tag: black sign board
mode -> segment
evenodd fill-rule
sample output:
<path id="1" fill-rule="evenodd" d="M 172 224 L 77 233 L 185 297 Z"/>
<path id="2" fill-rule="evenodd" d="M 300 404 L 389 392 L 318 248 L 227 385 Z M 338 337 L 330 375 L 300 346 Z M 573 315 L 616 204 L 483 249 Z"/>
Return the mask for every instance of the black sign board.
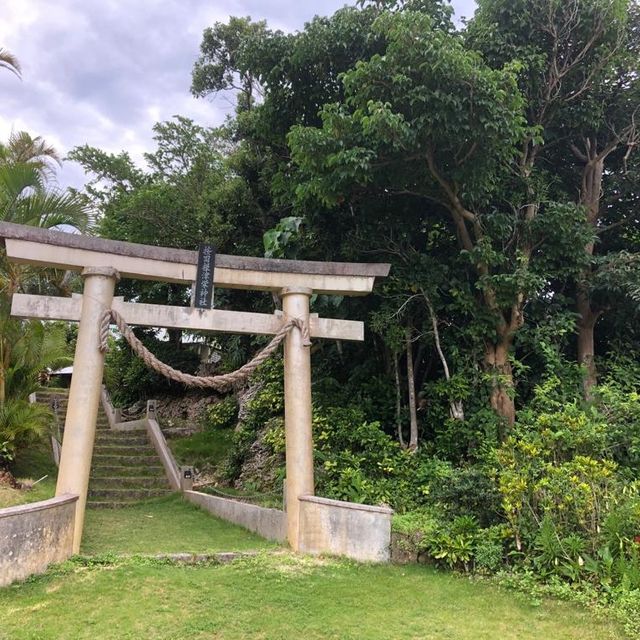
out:
<path id="1" fill-rule="evenodd" d="M 213 298 L 214 286 L 213 281 L 216 251 L 212 245 L 204 244 L 199 246 L 194 305 L 197 308 L 211 309 L 213 305 Z"/>

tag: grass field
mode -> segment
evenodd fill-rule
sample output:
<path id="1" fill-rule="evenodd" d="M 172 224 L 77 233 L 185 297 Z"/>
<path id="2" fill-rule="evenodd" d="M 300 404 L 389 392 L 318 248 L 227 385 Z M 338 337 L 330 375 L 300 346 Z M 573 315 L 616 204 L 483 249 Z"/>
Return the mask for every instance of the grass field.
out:
<path id="1" fill-rule="evenodd" d="M 407 567 L 358 565 L 342 561 L 302 558 L 284 552 L 240 560 L 228 565 L 198 566 L 177 566 L 141 559 L 116 560 L 106 564 L 66 563 L 45 576 L 0 591 L 0 636 L 1 640 L 99 639 L 103 640 L 218 639 L 303 639 L 530 640 L 620 640 L 625 636 L 611 623 L 595 620 L 591 614 L 578 608 L 553 601 L 534 607 L 512 593 L 493 586 L 415 566 Z"/>
<path id="2" fill-rule="evenodd" d="M 111 510 L 91 509 L 87 510 L 81 553 L 88 554 L 117 553 L 125 554 L 138 553 L 173 553 L 177 552 L 204 553 L 265 549 L 273 549 L 276 545 L 239 527 L 214 517 L 184 500 L 177 495 L 141 503 L 127 508 Z"/>

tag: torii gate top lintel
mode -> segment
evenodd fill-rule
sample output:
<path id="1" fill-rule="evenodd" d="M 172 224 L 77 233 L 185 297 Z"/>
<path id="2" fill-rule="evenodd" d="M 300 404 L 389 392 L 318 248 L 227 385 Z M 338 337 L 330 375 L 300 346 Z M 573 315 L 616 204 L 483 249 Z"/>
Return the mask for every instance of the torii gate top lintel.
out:
<path id="1" fill-rule="evenodd" d="M 123 277 L 189 284 L 195 280 L 198 256 L 196 251 L 138 244 L 92 237 L 4 222 L 0 222 L 0 238 L 4 239 L 8 257 L 13 261 L 78 271 L 88 267 L 114 267 Z M 280 292 L 283 288 L 306 287 L 316 293 L 342 295 L 364 295 L 371 292 L 376 277 L 386 277 L 391 265 L 380 263 L 354 263 L 307 261 L 260 258 L 217 254 L 213 284 L 223 288 L 253 289 Z"/>

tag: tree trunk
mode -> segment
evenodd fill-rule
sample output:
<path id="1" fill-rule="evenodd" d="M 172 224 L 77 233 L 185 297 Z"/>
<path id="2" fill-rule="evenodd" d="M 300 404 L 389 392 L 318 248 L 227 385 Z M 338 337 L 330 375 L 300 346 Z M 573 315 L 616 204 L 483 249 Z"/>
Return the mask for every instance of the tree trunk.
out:
<path id="1" fill-rule="evenodd" d="M 403 448 L 406 446 L 402 431 L 401 408 L 402 410 L 401 397 L 401 383 L 399 370 L 398 357 L 396 353 L 393 353 L 393 357 L 394 373 L 396 388 L 396 426 L 399 443 Z"/>
<path id="2" fill-rule="evenodd" d="M 492 379 L 490 401 L 492 407 L 497 414 L 505 419 L 507 426 L 511 427 L 515 422 L 515 405 L 513 395 L 514 388 L 512 368 L 509 359 L 509 355 L 512 338 L 503 336 L 497 343 L 485 343 L 485 366 Z M 506 434 L 502 431 L 499 437 L 503 438 Z"/>
<path id="3" fill-rule="evenodd" d="M 578 363 L 585 368 L 585 376 L 583 382 L 583 393 L 586 400 L 591 399 L 591 390 L 597 383 L 597 372 L 595 360 L 594 337 L 596 323 L 600 314 L 592 308 L 588 284 L 593 276 L 593 269 L 590 265 L 583 271 L 581 280 L 576 283 L 576 308 L 578 313 L 577 330 L 577 351 Z M 604 171 L 604 161 L 615 145 L 597 154 L 597 144 L 586 139 L 584 154 L 575 149 L 576 155 L 585 161 L 580 192 L 580 203 L 586 210 L 586 222 L 595 230 L 598 224 L 602 189 L 602 179 Z M 585 246 L 585 252 L 590 258 L 594 253 L 595 245 L 593 241 L 589 241 Z"/>
<path id="4" fill-rule="evenodd" d="M 417 450 L 418 446 L 418 426 L 416 400 L 414 370 L 412 335 L 411 328 L 407 326 L 405 335 L 407 364 L 407 378 L 410 416 L 410 432 L 409 449 L 413 451 Z"/>
<path id="5" fill-rule="evenodd" d="M 10 347 L 4 337 L 0 336 L 0 407 L 4 406 L 6 399 L 6 376 L 10 362 Z"/>
<path id="6" fill-rule="evenodd" d="M 436 349 L 442 364 L 446 380 L 449 382 L 451 377 L 447 361 L 441 346 L 440 337 L 437 318 L 432 304 L 427 294 L 422 290 L 423 295 L 429 312 L 433 330 Z M 464 406 L 462 400 L 456 400 L 450 399 L 450 417 L 456 420 L 464 420 Z"/>
<path id="7" fill-rule="evenodd" d="M 600 314 L 592 309 L 588 293 L 585 289 L 584 285 L 578 283 L 578 287 L 576 299 L 577 309 L 579 316 L 577 324 L 578 331 L 577 342 L 577 352 L 578 362 L 585 368 L 585 376 L 583 380 L 583 389 L 585 399 L 590 400 L 592 388 L 597 384 L 597 371 L 595 361 L 594 334 L 596 322 Z"/>

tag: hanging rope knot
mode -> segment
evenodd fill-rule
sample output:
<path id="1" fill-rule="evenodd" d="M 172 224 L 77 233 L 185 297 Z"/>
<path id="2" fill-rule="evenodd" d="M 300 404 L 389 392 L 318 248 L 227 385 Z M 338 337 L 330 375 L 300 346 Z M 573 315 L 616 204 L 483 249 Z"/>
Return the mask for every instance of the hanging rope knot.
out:
<path id="1" fill-rule="evenodd" d="M 294 326 L 299 329 L 302 335 L 303 346 L 308 347 L 312 345 L 310 334 L 309 324 L 300 318 L 290 318 L 289 322 Z"/>
<path id="2" fill-rule="evenodd" d="M 179 371 L 160 361 L 145 347 L 135 335 L 131 328 L 117 311 L 105 309 L 99 321 L 99 349 L 102 354 L 108 351 L 109 324 L 113 321 L 136 355 L 142 359 L 145 364 L 167 378 L 193 387 L 204 388 L 211 388 L 221 391 L 225 391 L 243 382 L 263 363 L 275 352 L 290 330 L 295 327 L 301 332 L 302 340 L 305 347 L 311 346 L 310 332 L 308 323 L 299 318 L 288 318 L 283 324 L 266 347 L 251 360 L 234 372 L 213 376 L 196 376 Z"/>

